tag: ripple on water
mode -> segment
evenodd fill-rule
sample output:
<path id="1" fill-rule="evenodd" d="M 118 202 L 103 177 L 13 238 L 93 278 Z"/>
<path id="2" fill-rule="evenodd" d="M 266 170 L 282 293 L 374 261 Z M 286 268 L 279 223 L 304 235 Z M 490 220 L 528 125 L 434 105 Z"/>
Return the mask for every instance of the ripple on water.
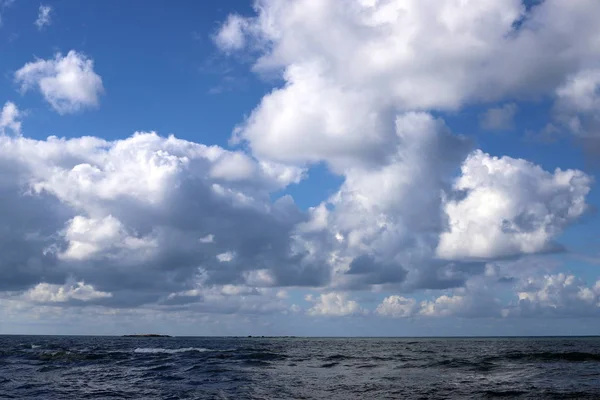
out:
<path id="1" fill-rule="evenodd" d="M 302 339 L 246 340 L 242 338 L 173 338 L 165 340 L 76 337 L 43 337 L 35 340 L 0 336 L 0 398 L 71 398 L 75 399 L 100 398 L 199 398 L 240 398 L 325 398 L 332 400 L 359 398 L 520 398 L 539 398 L 539 393 L 554 398 L 600 398 L 600 354 L 600 340 L 594 339 L 451 339 L 421 339 L 407 344 L 406 339 Z"/>

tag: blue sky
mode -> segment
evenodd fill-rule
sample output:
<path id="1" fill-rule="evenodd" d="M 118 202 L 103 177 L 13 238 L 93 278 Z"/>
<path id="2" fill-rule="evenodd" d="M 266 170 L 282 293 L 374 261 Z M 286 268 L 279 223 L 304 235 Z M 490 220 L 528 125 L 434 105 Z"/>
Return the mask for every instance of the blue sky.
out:
<path id="1" fill-rule="evenodd" d="M 3 170 L 0 251 L 0 333 L 84 333 L 120 334 L 133 329 L 192 335 L 255 334 L 388 336 L 401 335 L 596 334 L 600 309 L 600 243 L 599 194 L 595 177 L 600 169 L 600 59 L 593 50 L 600 32 L 591 16 L 600 11 L 594 1 L 580 0 L 571 9 L 558 1 L 485 3 L 350 1 L 346 8 L 335 1 L 281 0 L 203 2 L 185 1 L 56 1 L 0 0 L 0 140 L 0 166 Z"/>
<path id="2" fill-rule="evenodd" d="M 37 16 L 39 4 L 32 2 L 16 2 L 4 11 L 2 34 L 3 66 L 7 75 L 35 57 L 46 59 L 58 52 L 66 53 L 73 49 L 94 56 L 96 72 L 104 78 L 106 92 L 103 106 L 91 113 L 75 115 L 68 122 L 53 113 L 39 97 L 29 94 L 20 99 L 23 107 L 35 111 L 39 118 L 29 121 L 32 136 L 45 137 L 49 128 L 63 136 L 95 135 L 113 139 L 127 137 L 135 130 L 155 130 L 164 134 L 176 132 L 181 138 L 192 138 L 208 144 L 226 145 L 230 132 L 240 116 L 250 112 L 268 86 L 248 73 L 247 69 L 220 56 L 210 39 L 222 20 L 234 8 L 250 9 L 247 3 L 222 2 L 218 9 L 191 2 L 174 7 L 168 2 L 153 2 L 133 1 L 119 6 L 97 0 L 83 3 L 53 2 L 53 24 L 40 32 L 30 20 L 32 15 Z M 12 79 L 3 79 L 2 89 L 7 101 L 16 90 Z M 228 75 L 240 81 L 235 92 L 225 90 Z M 211 95 L 211 90 L 223 87 L 221 95 Z"/>

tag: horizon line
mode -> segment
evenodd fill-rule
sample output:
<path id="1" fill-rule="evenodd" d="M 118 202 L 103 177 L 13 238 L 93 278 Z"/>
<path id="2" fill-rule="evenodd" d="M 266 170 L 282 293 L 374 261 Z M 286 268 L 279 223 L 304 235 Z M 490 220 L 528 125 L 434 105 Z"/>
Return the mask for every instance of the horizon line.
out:
<path id="1" fill-rule="evenodd" d="M 146 337 L 142 336 L 136 337 L 131 337 L 132 334 L 47 334 L 25 333 L 0 333 L 0 336 L 37 336 L 60 337 L 66 336 L 77 337 L 116 337 L 121 338 L 128 337 L 132 339 L 139 338 L 145 339 L 194 338 L 291 338 L 298 338 L 317 339 L 321 338 L 342 339 L 371 339 L 375 338 L 386 339 L 416 339 L 457 338 L 472 339 L 481 338 L 591 338 L 596 337 L 600 338 L 600 334 L 594 335 L 499 335 L 473 335 L 423 336 L 345 336 L 323 335 L 181 335 L 159 334 L 166 336 L 158 337 Z"/>

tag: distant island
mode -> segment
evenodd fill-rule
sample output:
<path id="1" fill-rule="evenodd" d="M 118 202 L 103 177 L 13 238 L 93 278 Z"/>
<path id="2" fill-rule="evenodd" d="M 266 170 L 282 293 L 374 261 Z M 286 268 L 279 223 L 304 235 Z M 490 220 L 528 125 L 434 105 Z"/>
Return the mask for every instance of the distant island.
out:
<path id="1" fill-rule="evenodd" d="M 156 334 L 130 334 L 126 335 L 123 335 L 123 337 L 171 337 L 170 335 Z"/>

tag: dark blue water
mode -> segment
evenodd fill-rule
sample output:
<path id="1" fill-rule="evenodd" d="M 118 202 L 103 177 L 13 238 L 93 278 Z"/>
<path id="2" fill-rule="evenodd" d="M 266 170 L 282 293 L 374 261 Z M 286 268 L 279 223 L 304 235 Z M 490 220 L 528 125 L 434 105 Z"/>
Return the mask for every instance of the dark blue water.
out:
<path id="1" fill-rule="evenodd" d="M 553 398 L 600 398 L 600 338 L 487 338 L 483 339 L 311 338 L 135 338 L 101 337 L 0 336 L 0 399 L 377 399 L 512 398 L 532 399 Z"/>

